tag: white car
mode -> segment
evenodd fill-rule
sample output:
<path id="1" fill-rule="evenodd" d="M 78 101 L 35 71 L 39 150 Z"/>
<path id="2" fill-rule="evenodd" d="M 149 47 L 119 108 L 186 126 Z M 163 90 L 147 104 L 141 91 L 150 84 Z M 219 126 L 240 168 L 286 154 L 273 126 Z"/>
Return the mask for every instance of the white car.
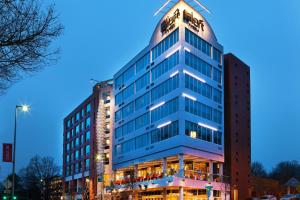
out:
<path id="1" fill-rule="evenodd" d="M 262 200 L 277 200 L 277 198 L 273 195 L 265 195 L 260 198 Z"/>

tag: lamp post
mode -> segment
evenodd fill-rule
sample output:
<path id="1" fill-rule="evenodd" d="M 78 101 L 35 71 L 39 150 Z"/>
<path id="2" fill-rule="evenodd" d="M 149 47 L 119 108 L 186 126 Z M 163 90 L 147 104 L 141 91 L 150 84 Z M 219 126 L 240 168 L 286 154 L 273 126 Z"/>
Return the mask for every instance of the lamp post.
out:
<path id="1" fill-rule="evenodd" d="M 13 159 L 12 176 L 12 193 L 11 199 L 13 199 L 15 195 L 15 172 L 16 156 L 16 140 L 17 124 L 17 120 L 18 110 L 21 110 L 23 112 L 28 112 L 30 108 L 30 106 L 26 105 L 16 105 L 15 110 L 15 114 L 14 127 L 13 144 Z"/>

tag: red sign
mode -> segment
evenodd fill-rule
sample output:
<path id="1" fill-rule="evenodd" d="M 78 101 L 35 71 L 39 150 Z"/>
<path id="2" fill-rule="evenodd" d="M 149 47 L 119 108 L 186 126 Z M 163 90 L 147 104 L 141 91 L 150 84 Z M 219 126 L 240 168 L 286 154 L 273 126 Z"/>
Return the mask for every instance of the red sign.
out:
<path id="1" fill-rule="evenodd" d="M 3 162 L 12 162 L 12 144 L 3 144 Z"/>

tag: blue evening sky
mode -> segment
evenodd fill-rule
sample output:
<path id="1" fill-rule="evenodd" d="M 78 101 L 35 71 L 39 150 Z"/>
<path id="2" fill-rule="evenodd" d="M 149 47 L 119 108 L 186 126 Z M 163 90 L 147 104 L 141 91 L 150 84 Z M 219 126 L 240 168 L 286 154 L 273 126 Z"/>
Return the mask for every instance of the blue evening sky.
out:
<path id="1" fill-rule="evenodd" d="M 29 159 L 36 154 L 53 156 L 60 165 L 62 160 L 62 150 L 63 118 L 90 94 L 93 86 L 90 82 L 90 78 L 101 80 L 109 79 L 120 68 L 148 44 L 152 33 L 160 17 L 153 17 L 154 12 L 163 4 L 165 0 L 140 0 L 114 1 L 92 0 L 87 1 L 71 0 L 55 0 L 57 10 L 65 27 L 64 35 L 56 42 L 62 49 L 61 58 L 57 64 L 49 67 L 34 76 L 28 77 L 11 87 L 7 93 L 0 97 L 0 143 L 12 141 L 14 110 L 15 104 L 28 103 L 33 107 L 31 113 L 19 117 L 17 156 L 17 168 L 19 169 L 27 164 Z M 300 59 L 300 0 L 255 0 L 251 1 L 231 0 L 224 1 L 216 0 L 202 0 L 212 11 L 212 15 L 204 14 L 210 23 L 216 34 L 219 41 L 224 47 L 225 52 L 232 52 L 239 57 L 251 67 L 252 123 L 252 159 L 263 163 L 269 171 L 278 162 L 284 160 L 300 160 L 300 133 L 296 127 L 300 121 L 300 81 L 299 77 L 300 71 L 299 63 Z M 9 171 L 12 165 L 1 162 L 0 175 L 1 180 Z"/>

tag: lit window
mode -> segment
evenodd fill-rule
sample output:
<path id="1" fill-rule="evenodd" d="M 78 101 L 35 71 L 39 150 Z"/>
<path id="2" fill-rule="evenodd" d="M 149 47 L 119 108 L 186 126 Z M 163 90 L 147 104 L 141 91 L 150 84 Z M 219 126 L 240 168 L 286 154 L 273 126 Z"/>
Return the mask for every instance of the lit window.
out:
<path id="1" fill-rule="evenodd" d="M 190 137 L 195 138 L 197 137 L 197 135 L 196 131 L 191 131 L 190 133 Z"/>

